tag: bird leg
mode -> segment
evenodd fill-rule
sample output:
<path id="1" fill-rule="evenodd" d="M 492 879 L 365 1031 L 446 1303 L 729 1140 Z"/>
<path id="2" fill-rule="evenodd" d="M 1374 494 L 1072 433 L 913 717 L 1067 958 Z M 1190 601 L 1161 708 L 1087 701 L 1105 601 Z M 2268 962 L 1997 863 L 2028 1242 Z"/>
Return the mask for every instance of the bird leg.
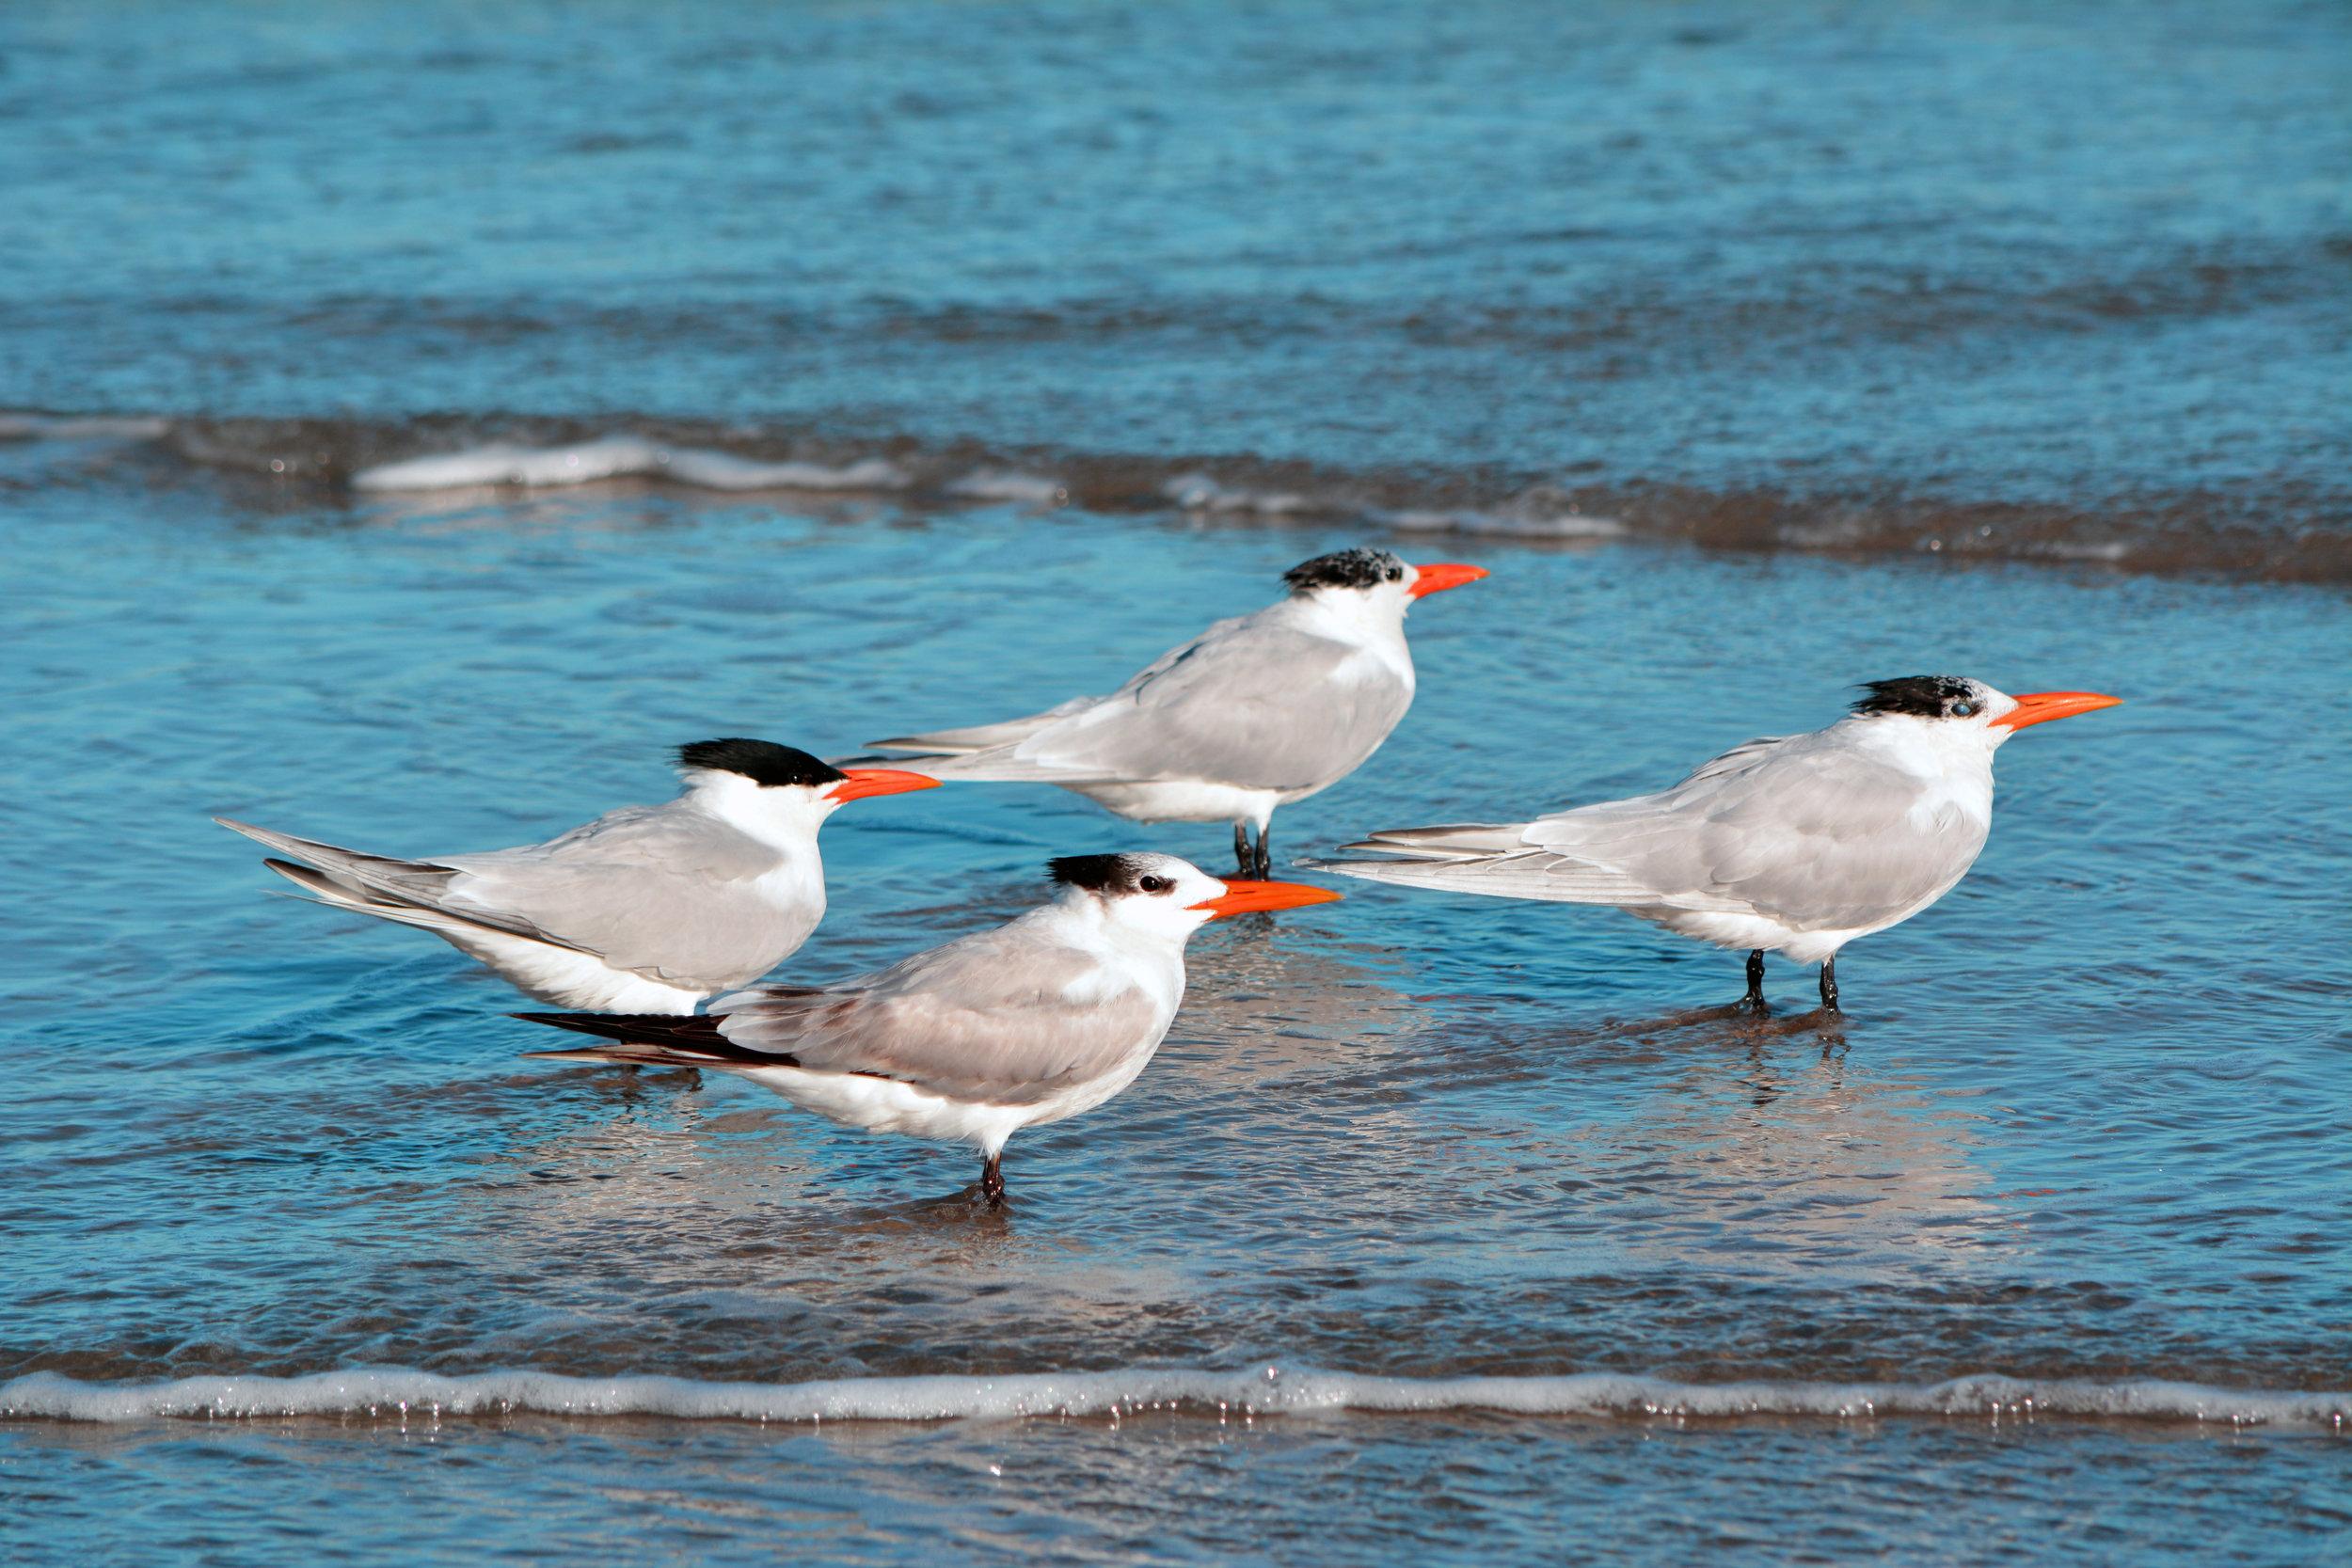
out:
<path id="1" fill-rule="evenodd" d="M 1833 1013 L 1839 1012 L 1839 995 L 1834 970 L 1834 956 L 1822 963 L 1820 978 L 1820 997 L 1822 1010 Z"/>
<path id="2" fill-rule="evenodd" d="M 1234 842 L 1237 877 L 1246 879 L 1268 879 L 1271 874 L 1270 856 L 1266 828 L 1260 828 L 1254 850 L 1251 846 L 1248 822 L 1238 821 L 1234 825 Z"/>
<path id="3" fill-rule="evenodd" d="M 1001 1151 L 988 1156 L 980 1181 L 981 1192 L 992 1209 L 1003 1207 L 1005 1185 L 1001 1173 Z"/>
<path id="4" fill-rule="evenodd" d="M 1763 950 L 1751 950 L 1746 960 L 1746 973 L 1747 990 L 1742 1005 L 1759 1013 L 1766 1013 L 1769 1009 L 1763 991 L 1763 983 L 1765 969 Z"/>

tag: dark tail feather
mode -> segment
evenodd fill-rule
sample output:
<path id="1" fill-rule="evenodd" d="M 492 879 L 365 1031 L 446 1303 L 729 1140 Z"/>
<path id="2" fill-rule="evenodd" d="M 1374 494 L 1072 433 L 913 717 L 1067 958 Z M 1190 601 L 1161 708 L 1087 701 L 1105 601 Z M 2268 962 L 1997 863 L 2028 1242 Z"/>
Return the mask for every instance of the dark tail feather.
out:
<path id="1" fill-rule="evenodd" d="M 787 1053 L 761 1052 L 735 1044 L 719 1033 L 720 1019 L 696 1015 L 619 1015 L 526 1012 L 508 1015 L 516 1019 L 621 1041 L 621 1048 L 600 1051 L 526 1053 L 530 1055 L 564 1059 L 699 1062 L 718 1064 L 798 1067 L 798 1059 Z"/>

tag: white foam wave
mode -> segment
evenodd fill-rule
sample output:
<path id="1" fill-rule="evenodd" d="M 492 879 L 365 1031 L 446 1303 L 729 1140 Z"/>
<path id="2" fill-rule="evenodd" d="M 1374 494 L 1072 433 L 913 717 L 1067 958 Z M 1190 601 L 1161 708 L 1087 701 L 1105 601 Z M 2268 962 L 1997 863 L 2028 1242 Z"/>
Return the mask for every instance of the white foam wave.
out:
<path id="1" fill-rule="evenodd" d="M 969 499 L 1001 500 L 1034 506 L 1057 506 L 1068 502 L 1068 488 L 1058 480 L 1049 476 L 979 468 L 944 486 L 944 493 Z"/>
<path id="2" fill-rule="evenodd" d="M 1247 514 L 1282 515 L 1333 509 L 1304 495 L 1292 492 L 1263 492 L 1225 486 L 1204 473 L 1189 472 L 1169 478 L 1161 487 L 1161 493 L 1184 510 L 1215 514 Z"/>
<path id="3" fill-rule="evenodd" d="M 78 417 L 0 411 L 0 440 L 150 439 L 159 438 L 169 431 L 169 421 L 161 419 L 124 417 Z"/>
<path id="4" fill-rule="evenodd" d="M 803 462 L 760 462 L 714 451 L 670 447 L 636 437 L 612 436 L 595 441 L 553 448 L 530 448 L 496 443 L 462 451 L 413 459 L 364 468 L 351 476 L 354 489 L 375 492 L 418 492 L 496 485 L 557 486 L 630 476 L 658 477 L 698 487 L 727 491 L 771 489 L 834 490 L 891 489 L 906 486 L 909 477 L 885 460 L 874 458 L 841 467 Z"/>
<path id="5" fill-rule="evenodd" d="M 1624 524 L 1611 517 L 1580 514 L 1521 516 L 1470 511 L 1401 511 L 1371 514 L 1372 519 L 1396 531 L 1413 533 L 1440 533 L 1480 537 L 1543 539 L 1606 539 L 1621 537 L 1628 531 Z"/>
<path id="6" fill-rule="evenodd" d="M 170 1418 L 235 1418 L 347 1416 L 418 1418 L 528 1412 L 585 1418 L 636 1415 L 762 1421 L 1000 1419 L 1123 1415 L 1160 1407 L 1252 1417 L 1337 1411 L 1404 1413 L 1466 1410 L 1586 1418 L 1939 1417 L 2001 1420 L 2054 1416 L 2344 1430 L 2352 1422 L 2352 1392 L 2233 1389 L 2166 1381 L 2027 1380 L 1984 1373 L 1928 1386 L 1750 1383 L 1707 1386 L 1613 1373 L 1414 1380 L 1261 1366 L 1243 1371 L 1183 1370 L 864 1379 L 778 1385 L 705 1383 L 662 1376 L 583 1378 L 519 1370 L 453 1377 L 402 1368 L 373 1368 L 296 1377 L 206 1376 L 156 1384 L 93 1384 L 43 1372 L 0 1384 L 0 1418 L 118 1422 Z"/>

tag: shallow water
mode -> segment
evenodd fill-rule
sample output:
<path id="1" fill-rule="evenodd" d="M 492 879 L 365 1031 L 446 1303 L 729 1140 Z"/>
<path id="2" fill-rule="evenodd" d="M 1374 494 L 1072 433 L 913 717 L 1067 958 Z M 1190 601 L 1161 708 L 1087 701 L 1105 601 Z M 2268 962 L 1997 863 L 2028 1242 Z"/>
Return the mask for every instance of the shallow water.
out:
<path id="1" fill-rule="evenodd" d="M 0 1112 L 0 1544 L 23 1560 L 771 1556 L 780 1538 L 841 1560 L 1183 1558 L 2305 1561 L 2342 1552 L 2352 1395 L 2345 997 L 2347 614 L 2344 13 L 2296 6 L 1090 8 L 900 4 L 803 8 L 56 7 L 0 18 L 0 870 L 20 895 L 0 955 L 13 1075 Z M 741 733 L 826 752 L 1104 689 L 1210 619 L 1265 604 L 1290 563 L 1365 541 L 1494 571 L 1416 610 L 1417 705 L 1370 766 L 1275 821 L 1278 865 L 1376 827 L 1514 815 L 1656 787 L 1736 741 L 1829 721 L 1860 680 L 1934 670 L 2128 699 L 2005 747 L 1992 846 L 1951 896 L 1844 955 L 1845 1019 L 1811 1015 L 1812 974 L 1775 964 L 1772 1022 L 1727 1017 L 1740 965 L 1613 912 L 1348 887 L 1346 901 L 1200 936 L 1186 1006 L 1154 1065 L 1107 1107 L 1013 1141 L 1009 1212 L 977 1208 L 967 1153 L 834 1129 L 734 1080 L 535 1062 L 516 995 L 427 936 L 294 906 L 215 813 L 399 853 L 522 844 L 671 787 L 671 747 Z M 1058 791 L 987 784 L 856 803 L 825 832 L 833 912 L 787 975 L 841 976 L 1026 908 L 1048 855 L 1152 846 L 1225 863 L 1222 829 L 1134 827 Z"/>
<path id="2" fill-rule="evenodd" d="M 605 1556 L 622 1560 L 772 1561 L 779 1553 L 852 1563 L 958 1560 L 1398 1561 L 1602 1560 L 1622 1562 L 1899 1560 L 1965 1564 L 2036 1560 L 2201 1564 L 2333 1560 L 2344 1524 L 2342 1444 L 2254 1433 L 2186 1435 L 2056 1424 L 1950 1427 L 1762 1420 L 1728 1427 L 1511 1421 L 1473 1414 L 1229 1422 L 1147 1412 L 1120 1421 L 763 1428 L 629 1418 L 587 1426 L 528 1417 L 484 1424 L 50 1427 L 15 1443 L 11 1458 L 44 1467 L 43 1510 L 85 1545 L 32 1544 L 26 1564 L 159 1556 L 269 1564 L 380 1552 L 424 1563 Z M 353 1503 L 390 1484 L 410 1502 L 395 1518 Z M 198 1486 L 214 1488 L 193 1516 L 173 1505 Z"/>
<path id="3" fill-rule="evenodd" d="M 1423 603 L 1414 713 L 1372 766 L 1282 811 L 1277 858 L 1367 829 L 1628 792 L 1752 734 L 1825 721 L 1858 676 L 1963 669 L 2012 688 L 2089 687 L 2128 705 L 2020 736 L 1989 850 L 1960 890 L 1841 966 L 1851 1017 L 1833 1029 L 1805 1012 L 1810 975 L 1775 967 L 1769 1024 L 1722 1017 L 1737 960 L 1608 912 L 1351 888 L 1343 902 L 1193 944 L 1192 990 L 1146 1076 L 1089 1117 L 1020 1136 L 1008 1153 L 1014 1205 L 991 1215 L 966 1197 L 967 1155 L 815 1122 L 739 1083 L 517 1060 L 547 1043 L 507 1019 L 517 999 L 422 935 L 261 897 L 257 856 L 205 819 L 232 815 L 328 838 L 414 853 L 526 842 L 624 800 L 660 798 L 664 748 L 744 731 L 833 751 L 1104 686 L 1209 617 L 1268 599 L 1290 562 L 1361 535 L 1098 518 L 1073 509 L 787 508 L 623 488 L 273 511 L 231 482 L 157 483 L 140 459 L 62 444 L 19 448 L 7 607 L 24 691 L 2 821 L 10 879 L 42 891 L 8 953 L 19 1068 L 7 1116 L 11 1289 L 0 1307 L 0 1403 L 120 1418 L 154 1380 L 226 1375 L 169 1409 L 568 1408 L 570 1394 L 516 1393 L 504 1370 L 598 1378 L 656 1374 L 690 1384 L 585 1407 L 806 1417 L 771 1387 L 812 1381 L 1104 1371 L 1113 1402 L 1180 1397 L 1152 1368 L 1262 1379 L 1266 1367 L 1336 1391 L 1237 1461 L 1193 1412 L 1164 1430 L 1184 1465 L 1237 1464 L 1260 1506 L 1365 1550 L 1491 1540 L 1443 1506 L 1357 1521 L 1342 1484 L 1304 1500 L 1278 1479 L 1307 1453 L 1428 1465 L 1471 1450 L 1565 1508 L 1642 1436 L 1560 1431 L 1557 1417 L 1331 1415 L 1391 1398 L 1347 1378 L 1640 1376 L 1611 1391 L 1497 1384 L 1421 1398 L 1640 1421 L 1760 1384 L 1746 1408 L 1866 1418 L 1864 1393 L 1921 1413 L 1839 1436 L 1804 1424 L 1675 1439 L 1688 1463 L 1761 1487 L 1757 1444 L 1834 1492 L 1848 1463 L 2045 1467 L 2154 1482 L 2183 1449 L 2150 1436 L 2041 1433 L 1982 1447 L 2019 1416 L 2278 1428 L 2243 1483 L 2259 1491 L 2340 1449 L 2351 1414 L 2342 964 L 2324 916 L 2346 858 L 2340 785 L 2352 702 L 2312 671 L 2343 666 L 2352 625 L 2317 591 L 1965 566 L 1490 545 L 1493 578 Z M 1143 830 L 1060 792 L 989 785 L 863 803 L 826 831 L 833 912 L 786 972 L 845 974 L 1025 907 L 1048 854 L 1157 844 L 1216 865 L 1220 829 Z M 15 1429 L 9 1464 L 75 1494 L 308 1451 L 318 1428 L 220 1439 Z M 1101 1391 L 1018 1406 L 1098 1413 L 1051 1436 L 825 1439 L 778 1495 L 875 1485 L 908 1453 L 967 1470 L 991 1445 L 1077 1444 L 1111 1488 Z M 862 1384 L 840 1414 L 1004 1409 L 979 1386 Z M 496 1469 L 532 1462 L 560 1429 L 458 1425 L 437 1439 Z M 777 1438 L 661 1429 L 646 1440 L 756 1465 Z M 547 1483 L 579 1503 L 639 1437 L 585 1437 L 577 1469 Z M 405 1449 L 390 1436 L 334 1438 L 310 1485 Z M 289 1393 L 259 1379 L 389 1368 L 362 1391 Z M 1942 1517 L 1931 1498 L 1885 1502 L 1890 1543 Z M 732 1481 L 631 1482 L 722 1508 Z M 1014 1513 L 1096 1506 L 1041 1481 Z M 2005 1393 L 1918 1391 L 1974 1373 L 2021 1379 Z M 1148 1485 L 1143 1513 L 1184 1508 L 1183 1485 Z"/>

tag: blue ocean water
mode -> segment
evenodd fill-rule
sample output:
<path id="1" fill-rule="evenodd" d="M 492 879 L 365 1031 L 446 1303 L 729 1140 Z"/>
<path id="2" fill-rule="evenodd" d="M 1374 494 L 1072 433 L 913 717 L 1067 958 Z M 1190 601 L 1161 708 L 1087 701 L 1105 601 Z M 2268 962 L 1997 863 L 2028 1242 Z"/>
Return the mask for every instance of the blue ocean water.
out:
<path id="1" fill-rule="evenodd" d="M 2342 899 L 2352 628 L 2341 587 L 2343 15 L 2309 8 L 1057 8 L 885 4 L 800 8 L 58 8 L 0 21 L 0 155 L 21 198 L 0 220 L 0 626 L 12 697 L 0 756 L 10 1088 L 0 1103 L 0 1541 L 23 1561 L 518 1558 L 1142 1559 L 2311 1562 L 2344 1556 L 2352 1376 Z M 1379 826 L 1520 814 L 1654 787 L 1738 740 L 1826 723 L 1860 680 L 1932 670 L 2128 699 L 2006 746 L 1991 847 L 1933 911 L 1847 951 L 1843 1022 L 1809 1016 L 1810 974 L 1774 966 L 1775 1020 L 1726 1019 L 1740 965 L 1615 913 L 1386 890 L 1196 940 L 1186 1009 L 1145 1076 L 1104 1108 L 1014 1140 L 1009 1212 L 976 1208 L 964 1152 L 847 1132 L 731 1080 L 533 1062 L 516 995 L 428 936 L 294 906 L 215 813 L 401 854 L 521 844 L 670 788 L 671 747 L 741 733 L 826 752 L 1104 689 L 1209 620 L 1267 603 L 1295 561 L 1359 542 L 1492 570 L 1414 610 L 1417 705 L 1372 764 L 1275 821 L 1278 864 Z M 1224 863 L 1222 829 L 1135 827 L 1058 791 L 977 784 L 855 804 L 826 829 L 831 915 L 786 974 L 843 975 L 1026 908 L 1048 855 L 1150 846 Z M 596 436 L 655 454 L 601 483 L 382 488 L 388 465 L 438 455 L 458 479 L 563 466 Z"/>
<path id="2" fill-rule="evenodd" d="M 2299 3 L 1359 5 L 396 5 L 353 2 L 294 10 L 230 4 L 22 6 L 0 24 L 0 164 L 14 198 L 0 248 L 0 399 L 22 408 L 175 418 L 177 450 L 210 460 L 332 473 L 522 425 L 582 436 L 663 424 L 701 445 L 1054 452 L 1089 502 L 1126 501 L 1201 466 L 1342 506 L 1575 501 L 1650 532 L 1738 545 L 2081 556 L 2342 581 L 2350 577 L 2352 235 L 2346 19 L 2335 7 Z"/>

